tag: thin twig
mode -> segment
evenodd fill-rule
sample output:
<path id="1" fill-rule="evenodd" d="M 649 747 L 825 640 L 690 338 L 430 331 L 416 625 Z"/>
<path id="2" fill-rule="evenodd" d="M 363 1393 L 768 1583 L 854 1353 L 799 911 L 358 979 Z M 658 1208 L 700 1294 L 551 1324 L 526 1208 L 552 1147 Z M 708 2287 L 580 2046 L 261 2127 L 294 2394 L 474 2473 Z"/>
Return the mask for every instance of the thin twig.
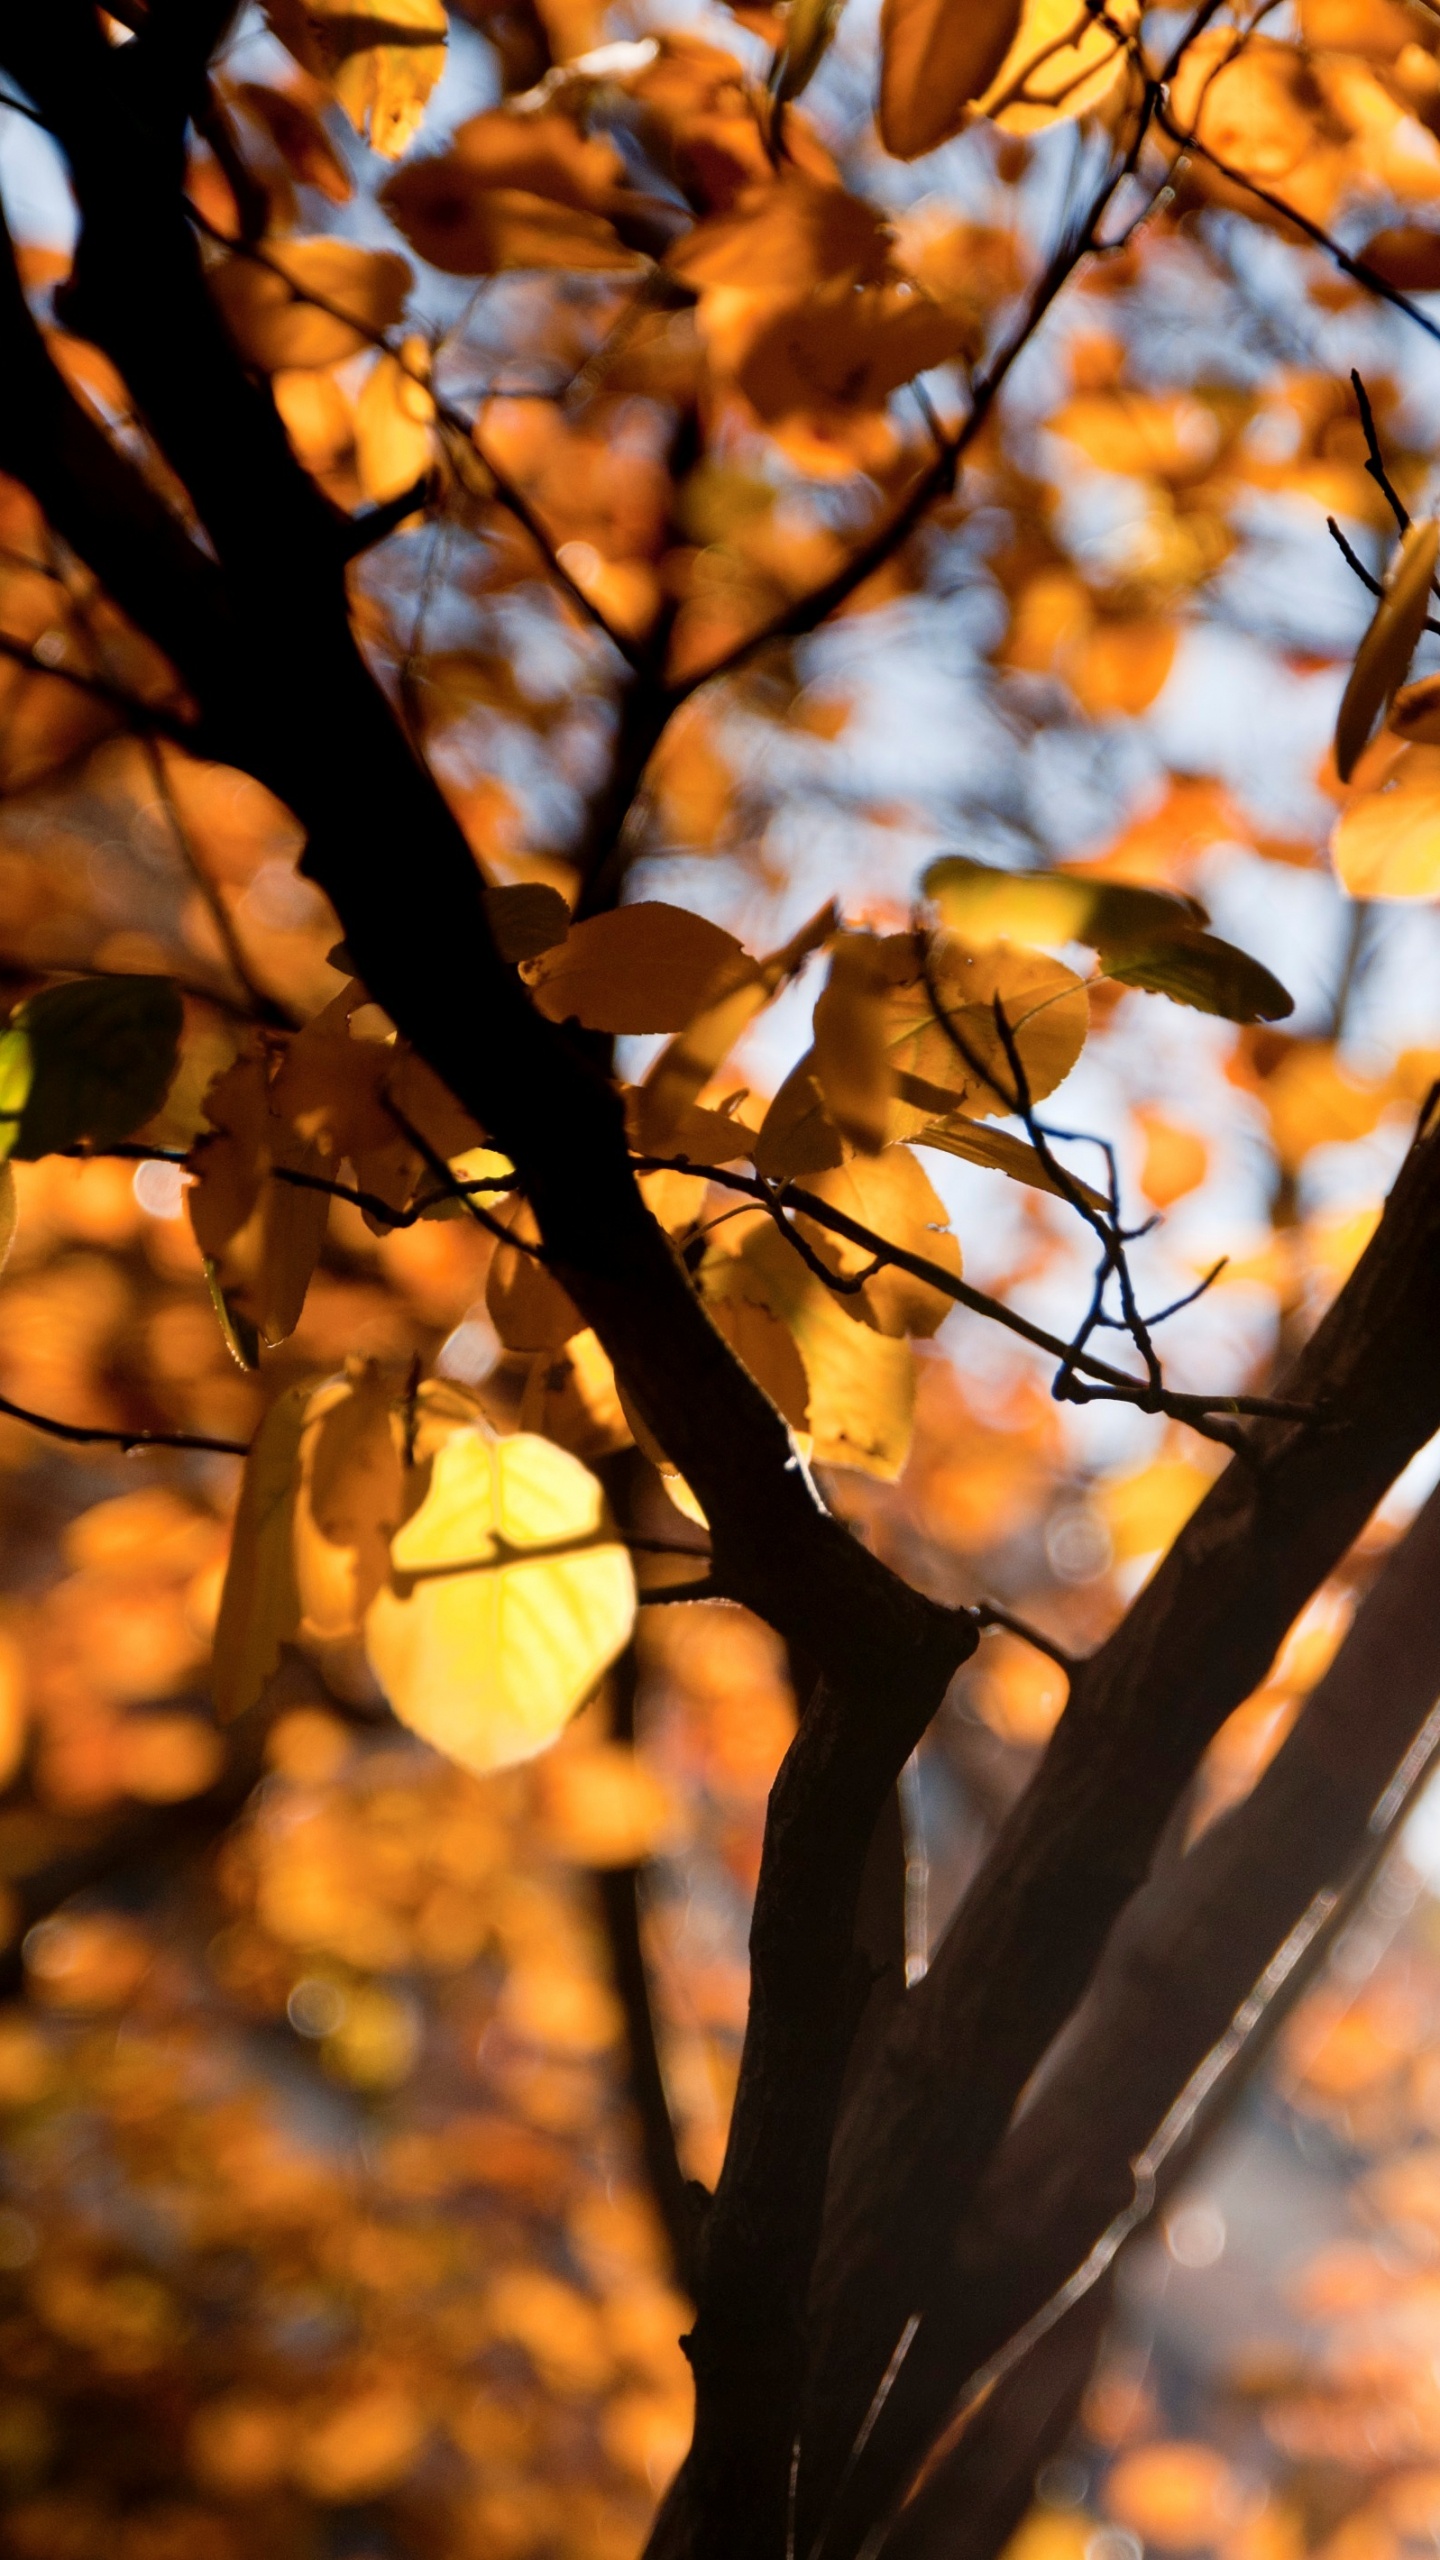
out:
<path id="1" fill-rule="evenodd" d="M 1011 1633 L 1056 1663 L 1071 1678 L 1079 1667 L 1077 1657 L 1018 1615 L 988 1601 L 981 1601 L 971 1612 L 981 1629 L 998 1628 Z"/>

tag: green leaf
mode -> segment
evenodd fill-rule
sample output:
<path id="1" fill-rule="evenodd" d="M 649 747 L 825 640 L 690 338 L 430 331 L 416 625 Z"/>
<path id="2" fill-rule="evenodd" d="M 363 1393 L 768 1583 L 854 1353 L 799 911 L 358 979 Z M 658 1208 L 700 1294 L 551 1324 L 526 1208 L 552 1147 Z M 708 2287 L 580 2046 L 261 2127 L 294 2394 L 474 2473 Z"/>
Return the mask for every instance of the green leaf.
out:
<path id="1" fill-rule="evenodd" d="M 1120 983 L 1164 995 L 1191 1008 L 1242 1023 L 1282 1019 L 1293 1011 L 1293 997 L 1268 970 L 1246 953 L 1215 936 L 1194 929 L 1130 949 L 1108 949 L 1101 954 L 1106 974 Z"/>
<path id="2" fill-rule="evenodd" d="M 1085 879 L 1066 872 L 1013 873 L 954 854 L 931 864 L 921 883 L 948 926 L 977 949 L 1013 937 L 1046 943 L 1083 942 L 1097 950 L 1104 974 L 1118 982 L 1162 994 L 1187 1006 L 1240 1022 L 1280 1019 L 1293 1012 L 1293 1000 L 1280 981 L 1249 955 L 1202 929 L 1209 919 L 1198 901 L 1130 883 Z"/>
<path id="3" fill-rule="evenodd" d="M 0 1040 L 0 1155 L 30 1161 L 87 1140 L 102 1147 L 128 1137 L 160 1108 L 176 1071 L 184 1010 L 179 992 L 168 978 L 134 976 L 72 980 L 42 990 L 17 1008 Z"/>
<path id="4" fill-rule="evenodd" d="M 957 854 L 934 861 L 923 875 L 921 887 L 936 906 L 945 924 L 976 948 L 1014 938 L 1052 944 L 1078 941 L 1103 950 L 1108 943 L 1135 944 L 1209 922 L 1204 909 L 1194 900 L 1160 890 L 1061 872 L 1015 873 Z"/>

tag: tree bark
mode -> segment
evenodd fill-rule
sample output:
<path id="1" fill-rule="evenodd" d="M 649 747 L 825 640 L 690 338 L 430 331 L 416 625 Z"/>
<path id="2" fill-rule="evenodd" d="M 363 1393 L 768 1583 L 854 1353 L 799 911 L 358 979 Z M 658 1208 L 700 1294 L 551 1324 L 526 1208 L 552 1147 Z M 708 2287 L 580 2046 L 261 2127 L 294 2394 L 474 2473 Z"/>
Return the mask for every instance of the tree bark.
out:
<path id="1" fill-rule="evenodd" d="M 962 2215 L 930 2229 L 939 2270 L 916 2341 L 824 2536 L 825 2558 L 851 2549 L 901 2492 L 970 2380 L 1061 2288 L 1135 2195 L 1134 2164 L 1289 1937 L 1323 1894 L 1339 1896 L 1383 1848 L 1400 1799 L 1375 1816 L 1440 1700 L 1440 1491 L 1435 1492 L 1380 1572 L 1338 1653 L 1253 1793 L 1135 1895 L 1112 1934 L 1089 1995 Z M 926 2560 L 949 2545 L 916 2540 L 918 2525 L 900 2525 L 892 2542 L 898 2560 Z M 1265 2024 L 1271 2034 L 1303 1978 L 1297 1970 Z M 974 2486 L 966 2435 L 958 2456 L 961 2478 Z M 933 2514 L 939 2486 L 922 2503 Z"/>

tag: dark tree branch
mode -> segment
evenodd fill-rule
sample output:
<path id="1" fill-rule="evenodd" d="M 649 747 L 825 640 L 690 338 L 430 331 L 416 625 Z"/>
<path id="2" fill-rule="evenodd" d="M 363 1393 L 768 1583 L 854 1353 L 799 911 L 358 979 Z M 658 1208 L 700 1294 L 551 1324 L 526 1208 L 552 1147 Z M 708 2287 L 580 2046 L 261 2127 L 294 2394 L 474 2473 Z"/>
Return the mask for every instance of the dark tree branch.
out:
<path id="1" fill-rule="evenodd" d="M 1210 2055 L 1228 2056 L 1197 2120 L 1208 2136 L 1234 2101 L 1389 1848 L 1439 1739 L 1434 1703 L 1440 1688 L 1440 1624 L 1433 1602 L 1440 1571 L 1440 1494 L 1435 1494 L 1385 1563 L 1337 1655 L 1248 1799 L 1209 1828 L 1189 1854 L 1157 1871 L 1122 1916 L 1088 1996 L 958 2227 L 945 2236 L 946 2279 L 895 2393 L 887 2424 L 914 2464 L 960 2391 L 1024 2328 L 1073 2287 L 1074 2274 L 1135 2200 L 1135 2162 L 1150 2153 L 1158 2130 Z M 895 2560 L 936 2560 L 949 2546 L 937 2523 L 953 2487 L 945 2465 L 894 2538 Z M 1154 2176 L 1155 2202 L 1193 2168 L 1198 2136 L 1181 2138 Z M 1259 1992 L 1286 1946 L 1294 1958 L 1270 1999 Z"/>
<path id="2" fill-rule="evenodd" d="M 1348 1547 L 1398 1472 L 1440 1425 L 1440 1136 L 1428 1129 L 1416 1139 L 1372 1242 L 1291 1374 L 1290 1393 L 1325 1417 L 1307 1424 L 1257 1426 L 1250 1464 L 1230 1467 L 1218 1480 L 1114 1635 L 1075 1672 L 1069 1704 L 1035 1779 L 1002 1831 L 926 1977 L 907 1999 L 884 2050 L 839 2131 L 816 2300 L 818 2353 L 812 2378 L 802 2516 L 811 2525 L 828 2508 L 856 2431 L 905 2321 L 927 2307 L 935 2281 L 933 2239 L 937 2214 L 959 2221 L 1028 2078 L 1086 1985 L 1110 1926 L 1144 1877 L 1171 1812 L 1220 1722 L 1260 1683 L 1289 1624 Z"/>
<path id="3" fill-rule="evenodd" d="M 74 318 L 115 360 L 147 426 L 188 492 L 214 548 L 238 644 L 226 714 L 230 759 L 264 779 L 308 829 L 304 868 L 332 897 L 359 974 L 399 1028 L 518 1167 L 555 1271 L 605 1346 L 643 1418 L 668 1447 L 711 1520 L 717 1580 L 808 1652 L 827 1676 L 800 1727 L 773 1794 L 756 1911 L 752 2008 L 729 2154 L 707 2231 L 694 2344 L 698 2389 L 697 2476 L 714 2481 L 713 2546 L 738 2560 L 733 2522 L 757 2551 L 779 2545 L 799 2391 L 801 2327 L 840 2080 L 855 2019 L 849 1973 L 859 1875 L 880 1805 L 976 1637 L 972 1622 L 909 1589 L 826 1510 L 777 1413 L 712 1326 L 676 1254 L 640 1198 L 629 1164 L 621 1096 L 536 1009 L 490 937 L 475 860 L 438 789 L 416 758 L 354 644 L 329 512 L 293 458 L 272 404 L 239 365 L 208 298 L 165 141 L 116 77 L 117 54 L 98 46 L 81 0 L 54 0 L 42 17 L 8 10 L 0 20 L 0 58 L 57 129 L 81 212 Z M 42 502 L 81 556 L 76 491 L 52 469 Z M 147 623 L 148 564 L 115 560 L 117 600 Z"/>

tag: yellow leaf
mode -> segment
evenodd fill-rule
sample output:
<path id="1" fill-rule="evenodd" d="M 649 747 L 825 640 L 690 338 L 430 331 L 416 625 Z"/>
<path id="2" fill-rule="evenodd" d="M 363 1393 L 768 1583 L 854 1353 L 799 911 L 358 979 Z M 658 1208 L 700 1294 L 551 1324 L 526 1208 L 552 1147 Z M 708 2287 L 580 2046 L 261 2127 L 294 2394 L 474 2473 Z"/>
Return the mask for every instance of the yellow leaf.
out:
<path id="1" fill-rule="evenodd" d="M 300 1635 L 324 1643 L 353 1636 L 389 1571 L 389 1543 L 400 1521 L 403 1499 L 403 1427 L 393 1384 L 371 1363 L 364 1363 L 352 1375 L 321 1388 L 310 1399 L 300 1443 L 300 1471 L 294 1517 L 295 1572 L 302 1619 Z"/>
<path id="2" fill-rule="evenodd" d="M 655 1153 L 672 1152 L 668 1136 L 686 1123 L 698 1097 L 749 1024 L 812 952 L 828 940 L 837 923 L 833 903 L 827 903 L 787 944 L 761 961 L 749 962 L 737 984 L 730 981 L 728 969 L 682 1031 L 653 1062 L 637 1100 L 635 1115 L 645 1149 Z M 718 1163 L 730 1160 L 719 1154 L 702 1156 L 697 1152 L 694 1160 Z"/>
<path id="3" fill-rule="evenodd" d="M 213 1694 L 217 1715 L 229 1720 L 256 1704 L 280 1659 L 280 1648 L 298 1634 L 300 1603 L 292 1550 L 293 1517 L 299 1478 L 301 1436 L 312 1391 L 304 1387 L 287 1390 L 271 1407 L 253 1441 L 245 1462 L 229 1560 L 214 1641 Z"/>
<path id="4" fill-rule="evenodd" d="M 959 1243 L 949 1231 L 947 1210 L 914 1155 L 904 1146 L 887 1146 L 880 1154 L 856 1157 L 843 1167 L 819 1171 L 804 1187 L 899 1248 L 930 1260 L 958 1279 L 962 1266 Z M 887 1265 L 870 1278 L 859 1295 L 869 1319 L 881 1333 L 894 1337 L 934 1335 L 955 1304 L 945 1292 L 897 1267 Z M 833 1271 L 847 1278 L 869 1268 L 872 1252 L 802 1217 L 799 1222 L 813 1248 Z"/>
<path id="5" fill-rule="evenodd" d="M 1038 1152 L 1028 1143 L 1006 1131 L 990 1128 L 957 1116 L 927 1123 L 914 1132 L 911 1142 L 1003 1173 L 1022 1184 L 1061 1197 L 1068 1196 L 1063 1185 L 1053 1177 Z M 1109 1205 L 1100 1193 L 1071 1172 L 1071 1183 L 1093 1207 L 1103 1210 Z M 917 1080 L 902 1076 L 897 1079 L 897 1090 L 903 1102 L 916 1092 Z"/>
<path id="6" fill-rule="evenodd" d="M 978 952 L 947 936 L 931 937 L 928 977 L 955 1037 L 938 1022 L 916 937 L 902 934 L 889 940 L 891 978 L 889 1050 L 895 1074 L 910 1074 L 934 1089 L 923 1106 L 897 1102 L 892 1117 L 892 1136 L 914 1138 L 947 1096 L 953 1109 L 975 1118 L 1005 1114 L 1014 1107 L 1014 1077 L 996 1024 L 994 1008 L 998 1000 L 1021 1059 L 1032 1100 L 1044 1099 L 1067 1075 L 1082 1049 L 1090 1021 L 1085 985 L 1072 970 L 1042 954 L 1001 942 Z"/>
<path id="7" fill-rule="evenodd" d="M 1164 1209 L 1199 1186 L 1204 1181 L 1210 1156 L 1205 1140 L 1192 1130 L 1182 1127 L 1158 1112 L 1144 1111 L 1137 1114 L 1146 1147 L 1139 1182 L 1142 1193 L 1156 1208 Z"/>
<path id="8" fill-rule="evenodd" d="M 280 240 L 265 250 L 265 262 L 236 253 L 211 273 L 210 284 L 228 328 L 244 359 L 262 372 L 328 366 L 354 354 L 398 321 L 410 288 L 412 272 L 404 258 L 335 237 Z"/>
<path id="9" fill-rule="evenodd" d="M 561 1349 L 534 1354 L 522 1389 L 518 1420 L 522 1432 L 539 1434 L 582 1459 L 591 1460 L 629 1445 L 632 1436 L 609 1360 L 592 1329 L 572 1334 Z"/>
<path id="10" fill-rule="evenodd" d="M 793 1430 L 804 1432 L 809 1424 L 808 1382 L 804 1365 L 789 1327 L 748 1286 L 744 1263 L 716 1256 L 706 1266 L 705 1303 L 714 1325 Z"/>
<path id="11" fill-rule="evenodd" d="M 1021 0 L 976 0 L 976 5 L 958 9 L 952 0 L 886 0 L 881 19 L 880 135 L 887 152 L 908 161 L 931 151 L 964 127 L 970 104 L 987 90 L 1011 52 L 1021 21 Z"/>
<path id="12" fill-rule="evenodd" d="M 1412 524 L 1401 541 L 1385 581 L 1385 589 L 1358 651 L 1340 708 L 1335 733 L 1335 759 L 1340 781 L 1348 781 L 1368 740 L 1378 712 L 1401 683 L 1422 632 L 1429 608 L 1432 581 L 1440 545 L 1440 523 L 1430 518 Z"/>
<path id="13" fill-rule="evenodd" d="M 886 984 L 874 936 L 845 932 L 833 944 L 828 981 L 814 1009 L 814 1071 L 833 1122 L 847 1140 L 865 1152 L 875 1154 L 885 1145 L 891 1084 L 886 1042 Z"/>
<path id="14" fill-rule="evenodd" d="M 1060 871 L 1018 873 L 957 855 L 943 857 L 927 868 L 922 885 L 946 923 L 977 950 L 1016 936 L 1041 943 L 1083 942 L 1103 951 L 1110 944 L 1136 941 L 1209 921 L 1197 901 L 1162 890 Z"/>
<path id="15" fill-rule="evenodd" d="M 991 118 L 1010 132 L 1025 133 L 1102 108 L 1125 76 L 1127 59 L 1123 38 L 1139 21 L 1139 0 L 1122 0 L 1101 18 L 1070 0 L 1025 0 L 1018 31 L 989 88 L 975 101 L 974 114 Z"/>
<path id="16" fill-rule="evenodd" d="M 552 1021 L 578 1020 L 585 1028 L 614 1034 L 682 1031 L 704 999 L 723 990 L 726 980 L 752 977 L 755 967 L 735 937 L 692 911 L 659 902 L 638 902 L 573 925 L 564 941 L 523 964 L 521 973 L 533 991 L 537 1006 Z"/>
<path id="17" fill-rule="evenodd" d="M 1288 1171 L 1297 1171 L 1312 1150 L 1321 1145 L 1351 1143 L 1373 1131 L 1388 1095 L 1385 1084 L 1364 1082 L 1342 1068 L 1328 1042 L 1296 1041 L 1261 1087 L 1261 1098 L 1268 1112 L 1277 1158 Z"/>
<path id="18" fill-rule="evenodd" d="M 444 72 L 447 22 L 444 0 L 265 0 L 265 12 L 273 29 L 304 68 L 326 81 L 355 127 L 382 157 L 398 159 L 418 132 L 430 94 Z"/>
<path id="19" fill-rule="evenodd" d="M 817 1073 L 814 1050 L 805 1053 L 785 1079 L 768 1108 L 755 1145 L 753 1158 L 757 1171 L 771 1179 L 800 1178 L 843 1163 L 846 1149 L 829 1112 Z"/>
<path id="20" fill-rule="evenodd" d="M 433 457 L 434 402 L 424 382 L 415 378 L 415 369 L 425 356 L 424 341 L 414 339 L 406 341 L 407 364 L 388 354 L 381 354 L 366 380 L 356 404 L 354 424 L 357 472 L 365 497 L 379 504 L 410 487 L 429 470 Z"/>
<path id="21" fill-rule="evenodd" d="M 885 1481 L 894 1481 L 903 1470 L 913 1431 L 915 1390 L 914 1358 L 908 1343 L 853 1322 L 820 1282 L 812 1280 L 790 1319 L 809 1380 L 809 1410 L 815 1462 L 850 1467 Z"/>
<path id="22" fill-rule="evenodd" d="M 798 1345 L 808 1384 L 808 1412 L 814 1459 L 818 1462 L 849 1466 L 891 1482 L 901 1473 L 914 1427 L 914 1360 L 907 1343 L 880 1332 L 859 1300 L 833 1294 L 809 1269 L 763 1211 L 754 1218 L 718 1232 L 715 1246 L 701 1273 L 702 1292 L 708 1299 L 754 1297 L 788 1327 Z"/>
<path id="23" fill-rule="evenodd" d="M 1440 894 L 1440 745 L 1416 744 L 1401 748 L 1385 780 L 1377 789 L 1357 791 L 1342 812 L 1330 840 L 1334 868 L 1345 890 L 1355 898 L 1428 899 Z"/>
<path id="24" fill-rule="evenodd" d="M 436 1454 L 426 1498 L 392 1543 L 393 1585 L 377 1594 L 366 1619 L 366 1645 L 373 1668 L 400 1721 L 477 1775 L 531 1757 L 552 1742 L 629 1638 L 635 1608 L 634 1578 L 625 1548 L 606 1538 L 602 1488 L 577 1459 L 530 1433 L 503 1440 L 474 1428 L 458 1430 Z"/>
<path id="25" fill-rule="evenodd" d="M 555 1352 L 582 1330 L 585 1321 L 571 1299 L 534 1251 L 523 1251 L 523 1245 L 538 1246 L 539 1230 L 528 1202 L 516 1198 L 498 1214 L 518 1242 L 497 1245 L 487 1278 L 486 1305 L 499 1336 L 509 1350 Z"/>

